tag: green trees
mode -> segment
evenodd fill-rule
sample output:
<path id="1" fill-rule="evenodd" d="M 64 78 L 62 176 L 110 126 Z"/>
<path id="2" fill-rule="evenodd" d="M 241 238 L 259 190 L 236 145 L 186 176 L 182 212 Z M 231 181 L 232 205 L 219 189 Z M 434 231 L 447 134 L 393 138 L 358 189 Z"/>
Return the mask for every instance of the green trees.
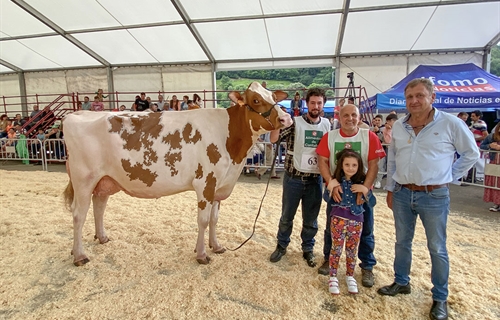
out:
<path id="1" fill-rule="evenodd" d="M 303 96 L 304 91 L 312 87 L 326 88 L 330 88 L 334 82 L 333 74 L 334 70 L 332 67 L 325 67 L 323 68 L 305 68 L 283 69 L 248 70 L 232 71 L 225 71 L 217 72 L 216 76 L 217 82 L 217 90 L 233 90 L 244 91 L 247 85 L 252 81 L 267 81 L 269 90 L 281 90 L 286 91 L 291 99 L 297 90 Z M 226 108 L 230 106 L 230 101 L 228 100 L 226 92 L 217 92 L 218 107 Z M 327 90 L 327 97 L 330 98 L 334 96 L 333 90 Z"/>
<path id="2" fill-rule="evenodd" d="M 498 45 L 494 47 L 493 47 L 491 51 L 491 55 L 490 72 L 491 73 L 497 76 L 500 76 L 500 46 Z"/>

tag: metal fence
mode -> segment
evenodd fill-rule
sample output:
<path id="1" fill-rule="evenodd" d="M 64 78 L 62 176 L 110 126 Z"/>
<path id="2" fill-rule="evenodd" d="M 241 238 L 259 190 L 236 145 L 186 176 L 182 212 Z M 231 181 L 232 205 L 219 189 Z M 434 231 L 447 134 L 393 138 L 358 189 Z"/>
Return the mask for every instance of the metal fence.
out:
<path id="1" fill-rule="evenodd" d="M 4 138 L 0 139 L 0 163 L 4 165 L 10 162 L 22 163 L 28 165 L 40 165 L 42 170 L 48 170 L 48 164 L 52 162 L 65 162 L 66 158 L 66 153 L 64 141 L 63 139 L 48 139 L 44 140 L 34 139 L 28 139 L 21 135 L 19 138 Z"/>

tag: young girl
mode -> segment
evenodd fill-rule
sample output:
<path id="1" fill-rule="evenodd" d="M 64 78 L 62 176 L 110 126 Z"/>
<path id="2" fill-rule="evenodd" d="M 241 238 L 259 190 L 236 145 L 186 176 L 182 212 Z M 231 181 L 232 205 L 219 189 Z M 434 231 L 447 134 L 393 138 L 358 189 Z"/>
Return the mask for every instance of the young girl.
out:
<path id="1" fill-rule="evenodd" d="M 350 149 L 344 149 L 336 154 L 337 165 L 333 177 L 341 187 L 342 199 L 340 203 L 334 202 L 332 197 L 331 228 L 332 246 L 329 261 L 330 269 L 329 292 L 334 295 L 340 294 L 337 276 L 339 261 L 345 241 L 346 253 L 346 280 L 349 293 L 354 294 L 358 293 L 357 283 L 353 276 L 356 263 L 357 252 L 363 225 L 363 214 L 364 210 L 361 205 L 357 204 L 358 199 L 364 201 L 370 197 L 370 191 L 362 184 L 366 176 L 363 172 L 363 165 L 361 157 L 357 152 Z"/>
<path id="2" fill-rule="evenodd" d="M 94 97 L 94 101 L 91 105 L 91 111 L 104 111 L 104 107 L 103 103 L 99 101 L 99 97 L 97 96 Z"/>

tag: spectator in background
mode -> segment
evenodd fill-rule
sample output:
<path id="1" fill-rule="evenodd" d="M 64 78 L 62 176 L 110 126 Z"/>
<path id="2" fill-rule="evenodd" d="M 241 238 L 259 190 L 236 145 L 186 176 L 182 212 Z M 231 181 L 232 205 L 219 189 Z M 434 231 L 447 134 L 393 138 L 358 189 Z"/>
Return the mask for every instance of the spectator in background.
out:
<path id="1" fill-rule="evenodd" d="M 87 111 L 91 110 L 91 105 L 93 104 L 89 101 L 89 97 L 87 96 L 84 97 L 84 102 L 82 104 L 82 110 L 89 110 Z"/>
<path id="2" fill-rule="evenodd" d="M 19 126 L 23 126 L 26 122 L 27 121 L 23 119 L 21 115 L 22 114 L 17 114 L 16 113 L 15 118 L 13 122 L 13 125 L 14 127 Z"/>
<path id="3" fill-rule="evenodd" d="M 468 113 L 466 112 L 462 112 L 458 113 L 457 117 L 461 119 L 465 122 L 467 122 L 467 121 L 469 117 Z"/>
<path id="4" fill-rule="evenodd" d="M 369 129 L 376 134 L 379 139 L 381 143 L 384 143 L 384 139 L 383 132 L 385 128 L 386 127 L 382 124 L 383 122 L 383 116 L 379 114 L 378 114 L 373 118 L 372 123 L 372 127 Z M 386 157 L 379 159 L 379 173 L 378 173 L 374 183 L 374 188 L 379 189 L 381 188 L 381 184 L 384 173 L 386 170 L 386 163 L 387 159 Z M 387 151 L 386 147 L 383 151 Z"/>
<path id="5" fill-rule="evenodd" d="M 498 151 L 496 152 L 489 152 L 489 158 L 490 160 L 489 165 L 500 165 L 500 126 L 496 125 L 492 133 L 487 136 L 482 142 L 480 146 L 480 150 L 485 150 Z M 484 202 L 492 202 L 493 206 L 489 208 L 490 211 L 495 212 L 500 212 L 500 190 L 496 190 L 488 187 L 495 187 L 500 186 L 500 177 L 495 176 L 485 175 L 485 186 L 483 198 Z"/>
<path id="6" fill-rule="evenodd" d="M 171 111 L 172 109 L 170 107 L 168 102 L 166 102 L 163 106 L 163 108 L 158 111 Z"/>
<path id="7" fill-rule="evenodd" d="M 9 119 L 7 119 L 6 132 L 8 133 L 11 128 L 13 128 L 13 121 Z"/>
<path id="8" fill-rule="evenodd" d="M 164 109 L 164 105 L 167 104 L 168 104 L 164 99 L 163 95 L 159 94 L 158 97 L 158 102 L 156 103 L 159 111 L 163 110 Z"/>
<path id="9" fill-rule="evenodd" d="M 348 98 L 348 104 L 354 104 L 355 106 L 355 102 L 353 101 L 355 101 L 354 97 L 350 96 Z"/>
<path id="10" fill-rule="evenodd" d="M 341 98 L 338 103 L 338 105 L 334 107 L 334 113 L 332 127 L 333 130 L 338 129 L 340 126 L 339 118 L 340 110 L 344 105 L 345 103 L 345 98 Z"/>
<path id="11" fill-rule="evenodd" d="M 4 114 L 0 116 L 0 138 L 2 138 L 6 137 L 8 133 L 7 129 L 8 123 L 8 116 L 5 114 Z"/>
<path id="12" fill-rule="evenodd" d="M 189 97 L 186 95 L 184 95 L 183 98 L 183 100 L 180 105 L 180 110 L 188 110 L 189 104 Z"/>
<path id="13" fill-rule="evenodd" d="M 30 119 L 32 119 L 33 125 L 34 125 L 43 118 L 43 111 L 41 110 L 39 110 L 39 106 L 38 105 L 34 105 L 33 108 L 33 110 L 30 115 Z"/>
<path id="14" fill-rule="evenodd" d="M 480 146 L 481 142 L 485 139 L 488 134 L 487 128 L 487 124 L 481 119 L 483 115 L 480 110 L 476 110 L 471 112 L 471 122 L 470 129 L 474 136 L 474 138 L 478 147 Z M 472 174 L 472 169 L 471 169 L 467 182 L 483 182 L 485 161 L 481 155 L 475 165 L 476 171 L 475 178 Z"/>
<path id="15" fill-rule="evenodd" d="M 383 136 L 384 138 L 383 143 L 388 144 L 390 144 L 392 140 L 392 128 L 394 124 L 397 120 L 398 118 L 396 114 L 389 114 L 386 118 L 385 128 L 383 131 Z"/>
<path id="16" fill-rule="evenodd" d="M 122 105 L 119 107 L 119 111 L 127 111 L 127 110 L 125 105 Z"/>
<path id="17" fill-rule="evenodd" d="M 4 147 L 9 146 L 15 146 L 17 141 L 17 133 L 14 127 L 10 127 L 7 132 L 7 140 L 5 140 L 5 142 L 2 147 L 2 150 L 4 151 L 7 149 Z"/>
<path id="18" fill-rule="evenodd" d="M 150 107 L 149 111 L 154 112 L 158 112 L 158 105 L 156 103 L 152 103 L 150 106 Z"/>
<path id="19" fill-rule="evenodd" d="M 54 155 L 56 159 L 60 159 L 65 156 L 65 150 L 64 143 L 59 140 L 60 141 L 49 141 L 49 151 L 53 151 L 53 155 Z M 46 139 L 63 139 L 63 133 L 59 128 L 59 126 L 55 125 L 51 128 L 51 129 L 46 136 Z"/>
<path id="20" fill-rule="evenodd" d="M 77 103 L 77 108 L 76 109 L 77 111 L 82 110 L 82 103 L 83 102 L 79 101 Z"/>
<path id="21" fill-rule="evenodd" d="M 384 126 L 383 121 L 383 116 L 379 114 L 378 114 L 373 118 L 372 123 L 372 127 L 369 129 L 372 131 L 378 136 L 381 141 L 382 143 L 383 141 L 383 134 L 382 134 Z"/>
<path id="22" fill-rule="evenodd" d="M 103 89 L 98 89 L 96 93 L 95 91 L 96 96 L 98 96 L 99 101 L 102 102 L 103 102 L 103 99 L 108 97 L 109 96 L 104 96 L 103 93 Z"/>
<path id="23" fill-rule="evenodd" d="M 172 98 L 173 99 L 169 102 L 171 110 L 175 111 L 179 111 L 181 110 L 180 105 L 180 101 L 178 100 L 176 95 L 173 95 Z"/>
<path id="24" fill-rule="evenodd" d="M 270 172 L 271 176 L 271 179 L 280 179 L 276 172 L 276 168 L 272 166 L 275 159 L 274 157 L 273 146 L 270 141 L 270 132 L 268 132 L 260 136 L 261 141 L 262 140 L 264 147 L 264 153 L 265 159 L 264 166 L 261 167 L 255 170 L 256 174 L 260 181 L 262 175 L 267 172 L 267 166 L 272 167 L 273 167 L 272 171 Z"/>
<path id="25" fill-rule="evenodd" d="M 140 96 L 137 100 L 136 98 L 135 104 L 136 108 L 135 111 L 144 111 L 149 109 L 149 103 L 147 99 L 146 100 L 146 95 L 143 91 L 140 95 Z"/>
<path id="26" fill-rule="evenodd" d="M 303 112 L 303 108 L 304 102 L 301 98 L 299 92 L 297 91 L 294 96 L 294 98 L 291 102 L 290 107 L 290 112 L 292 117 L 294 117 L 301 116 Z"/>
<path id="27" fill-rule="evenodd" d="M 264 80 L 261 84 L 263 88 L 267 89 L 267 82 L 265 81 Z"/>
<path id="28" fill-rule="evenodd" d="M 91 105 L 91 111 L 104 111 L 104 106 L 102 102 L 100 101 L 98 96 L 96 96 L 94 97 L 94 101 Z"/>
<path id="29" fill-rule="evenodd" d="M 43 129 L 44 128 L 39 128 L 36 137 L 36 138 L 41 141 L 33 140 L 31 144 L 31 148 L 33 151 L 33 156 L 37 158 L 41 158 L 41 156 L 36 155 L 39 154 L 41 147 L 41 143 L 44 143 L 45 137 L 45 133 Z"/>
<path id="30" fill-rule="evenodd" d="M 150 109 L 152 105 L 153 104 L 151 99 L 148 95 L 146 98 L 147 103 L 148 101 L 149 107 Z"/>
<path id="31" fill-rule="evenodd" d="M 197 94 L 195 93 L 193 96 L 193 100 L 192 100 L 194 105 L 198 106 L 199 108 L 203 108 L 203 103 L 201 97 Z"/>

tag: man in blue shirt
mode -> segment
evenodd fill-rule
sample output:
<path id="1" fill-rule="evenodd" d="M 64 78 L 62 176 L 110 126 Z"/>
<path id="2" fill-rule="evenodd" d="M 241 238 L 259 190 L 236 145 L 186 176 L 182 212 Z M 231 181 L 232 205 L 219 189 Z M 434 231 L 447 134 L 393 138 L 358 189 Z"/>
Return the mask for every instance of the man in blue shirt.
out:
<path id="1" fill-rule="evenodd" d="M 400 294 L 409 294 L 411 290 L 409 273 L 411 268 L 412 252 L 412 245 L 417 215 L 421 218 L 427 238 L 427 244 L 431 258 L 431 280 L 433 284 L 432 292 L 433 302 L 430 313 L 430 319 L 448 319 L 447 309 L 449 262 L 446 244 L 446 229 L 450 201 L 448 183 L 459 184 L 459 180 L 478 159 L 479 153 L 472 134 L 463 121 L 455 116 L 437 110 L 432 105 L 436 96 L 432 82 L 424 77 L 409 82 L 405 89 L 406 106 L 409 114 L 394 124 L 392 141 L 388 150 L 387 177 L 387 206 L 393 210 L 396 236 L 394 268 L 395 278 L 393 284 L 379 289 L 378 294 L 393 296 Z M 455 152 L 461 157 L 454 162 Z"/>

